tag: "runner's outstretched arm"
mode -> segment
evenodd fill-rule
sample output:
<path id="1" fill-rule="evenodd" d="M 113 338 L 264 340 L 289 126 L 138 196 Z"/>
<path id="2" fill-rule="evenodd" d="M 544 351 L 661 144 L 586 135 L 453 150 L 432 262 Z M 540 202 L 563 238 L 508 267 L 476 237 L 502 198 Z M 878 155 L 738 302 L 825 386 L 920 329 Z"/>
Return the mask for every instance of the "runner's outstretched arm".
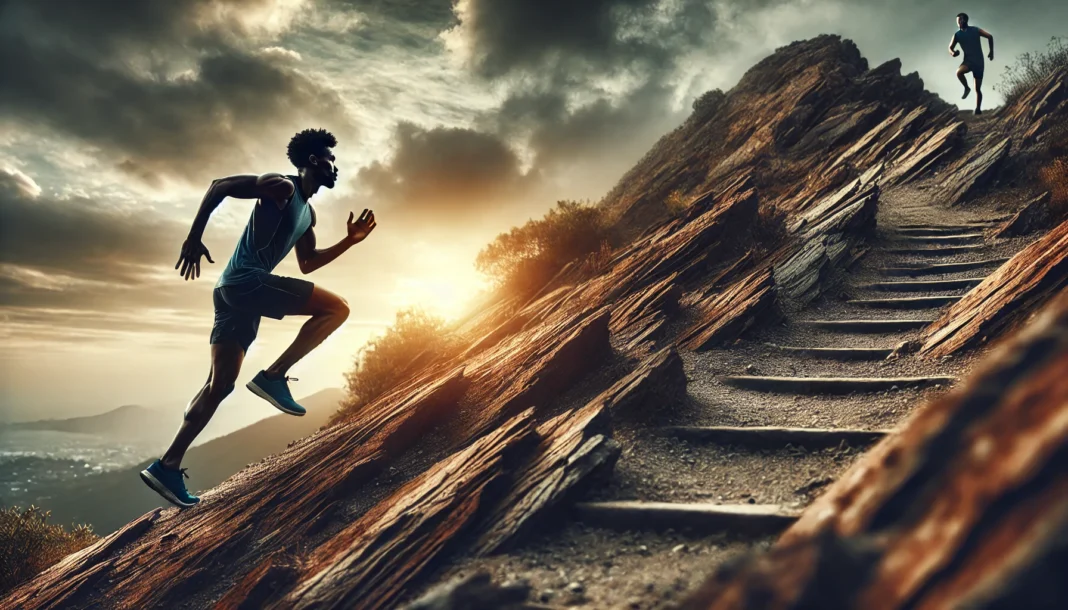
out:
<path id="1" fill-rule="evenodd" d="M 280 208 L 284 207 L 294 193 L 295 187 L 291 180 L 280 174 L 270 173 L 261 175 L 237 175 L 214 180 L 209 187 L 202 200 L 187 238 L 183 244 L 179 259 L 175 266 L 186 280 L 195 279 L 200 275 L 200 256 L 205 256 L 210 263 L 214 263 L 202 241 L 203 234 L 211 214 L 226 197 L 246 199 L 258 199 L 275 203 Z"/>
<path id="2" fill-rule="evenodd" d="M 992 61 L 994 58 L 994 37 L 988 32 L 980 28 L 979 31 L 980 36 L 987 38 L 988 40 L 990 50 L 989 51 L 988 58 Z"/>
<path id="3" fill-rule="evenodd" d="M 347 235 L 331 247 L 321 250 L 316 248 L 316 238 L 312 226 L 308 229 L 296 244 L 296 248 L 299 267 L 304 274 L 308 274 L 332 262 L 350 247 L 364 240 L 375 227 L 376 223 L 373 211 L 365 209 L 358 220 L 354 220 L 354 215 L 351 211 L 347 224 Z"/>

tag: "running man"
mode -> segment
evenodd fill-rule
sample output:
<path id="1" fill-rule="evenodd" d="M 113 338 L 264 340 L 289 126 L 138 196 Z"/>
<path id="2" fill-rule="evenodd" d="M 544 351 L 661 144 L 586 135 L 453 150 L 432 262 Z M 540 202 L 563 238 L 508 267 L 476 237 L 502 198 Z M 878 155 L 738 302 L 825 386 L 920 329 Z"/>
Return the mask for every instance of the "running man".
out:
<path id="1" fill-rule="evenodd" d="M 956 72 L 957 76 L 964 88 L 964 93 L 962 99 L 966 99 L 971 91 L 967 83 L 965 75 L 971 71 L 974 80 L 976 96 L 976 115 L 982 114 L 981 106 L 982 102 L 981 86 L 984 72 L 984 61 L 980 41 L 981 37 L 988 39 L 990 48 L 988 57 L 992 62 L 994 58 L 994 40 L 991 34 L 980 28 L 969 25 L 969 16 L 965 13 L 959 13 L 956 18 L 958 29 L 954 34 L 949 47 L 950 54 L 954 57 L 960 56 L 960 51 L 954 48 L 959 43 L 964 53 L 964 58 Z"/>
<path id="2" fill-rule="evenodd" d="M 182 477 L 189 478 L 180 464 L 188 447 L 207 424 L 223 399 L 233 391 L 245 354 L 256 336 L 261 317 L 309 316 L 293 342 L 270 367 L 261 371 L 247 384 L 248 389 L 285 413 L 302 416 L 306 410 L 294 400 L 288 387 L 287 370 L 342 325 L 350 312 L 344 298 L 304 280 L 273 275 L 272 271 L 295 246 L 300 269 L 305 275 L 332 262 L 350 247 L 364 240 L 376 226 L 373 212 L 366 209 L 356 221 L 350 211 L 346 236 L 333 246 L 318 250 L 313 229 L 317 218 L 308 200 L 322 187 L 334 188 L 338 173 L 332 148 L 336 146 L 336 138 L 324 130 L 308 130 L 296 134 L 288 144 L 288 158 L 298 170 L 296 175 L 269 174 L 232 176 L 213 181 L 202 201 L 175 267 L 187 281 L 200 276 L 201 256 L 214 263 L 201 239 L 211 214 L 226 197 L 257 200 L 242 235 L 213 292 L 214 324 L 210 337 L 211 367 L 207 381 L 187 406 L 182 424 L 167 452 L 139 474 L 145 483 L 170 502 L 182 508 L 195 505 L 200 499 L 188 492 Z"/>

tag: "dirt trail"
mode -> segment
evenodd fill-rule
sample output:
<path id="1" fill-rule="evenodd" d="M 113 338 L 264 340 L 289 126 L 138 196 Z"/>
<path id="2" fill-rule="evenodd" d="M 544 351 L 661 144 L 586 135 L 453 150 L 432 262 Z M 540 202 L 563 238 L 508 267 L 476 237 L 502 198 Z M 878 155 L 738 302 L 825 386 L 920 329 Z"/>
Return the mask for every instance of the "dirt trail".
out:
<path id="1" fill-rule="evenodd" d="M 702 352 L 683 352 L 688 383 L 686 400 L 669 407 L 654 425 L 615 432 L 624 450 L 609 481 L 589 492 L 558 529 L 547 531 L 514 551 L 488 558 L 458 560 L 433 578 L 437 583 L 487 569 L 497 582 L 527 581 L 532 587 L 532 603 L 549 607 L 632 608 L 668 608 L 703 579 L 714 566 L 750 550 L 769 546 L 777 533 L 865 450 L 864 444 L 851 443 L 846 433 L 863 430 L 881 433 L 893 428 L 924 400 L 947 389 L 970 368 L 977 356 L 923 362 L 907 354 L 887 359 L 885 354 L 903 342 L 919 338 L 920 330 L 972 285 L 942 287 L 929 282 L 982 278 L 1026 244 L 1023 239 L 993 239 L 985 231 L 1000 214 L 997 210 L 941 206 L 928 195 L 930 184 L 888 190 L 881 198 L 877 231 L 869 252 L 850 269 L 840 271 L 829 294 L 799 311 L 789 312 L 781 323 L 755 329 L 731 345 Z M 930 266 L 974 262 L 959 269 Z M 907 322 L 896 329 L 885 329 L 887 321 Z M 789 348 L 837 348 L 815 352 Z M 825 323 L 853 321 L 849 326 Z"/>

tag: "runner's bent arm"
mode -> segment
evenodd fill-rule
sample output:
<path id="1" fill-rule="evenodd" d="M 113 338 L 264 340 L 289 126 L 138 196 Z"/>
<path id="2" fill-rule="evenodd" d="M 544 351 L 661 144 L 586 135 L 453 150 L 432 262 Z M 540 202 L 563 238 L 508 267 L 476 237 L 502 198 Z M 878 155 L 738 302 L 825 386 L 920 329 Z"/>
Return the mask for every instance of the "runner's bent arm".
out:
<path id="1" fill-rule="evenodd" d="M 295 190 L 294 184 L 287 177 L 274 173 L 259 175 L 237 175 L 215 180 L 211 184 L 203 198 L 187 238 L 182 246 L 180 256 L 175 266 L 186 280 L 198 278 L 200 274 L 200 260 L 203 255 L 209 262 L 214 263 L 202 241 L 203 234 L 211 214 L 226 197 L 253 199 L 274 203 L 281 209 L 288 203 Z"/>
<path id="2" fill-rule="evenodd" d="M 213 181 L 205 194 L 190 231 L 189 238 L 201 238 L 212 213 L 226 197 L 245 199 L 258 199 L 274 202 L 280 209 L 288 202 L 295 190 L 294 184 L 283 175 L 275 173 L 259 175 L 237 175 L 219 179 Z"/>
<path id="3" fill-rule="evenodd" d="M 376 226 L 373 212 L 365 209 L 359 220 L 353 221 L 354 215 L 351 211 L 347 224 L 347 234 L 339 242 L 323 250 L 316 249 L 316 239 L 313 228 L 315 220 L 296 244 L 296 248 L 299 267 L 304 274 L 308 274 L 332 262 L 353 245 L 362 241 Z"/>
<path id="4" fill-rule="evenodd" d="M 958 42 L 955 32 L 948 47 L 950 55 L 955 56 L 957 55 L 955 48 Z"/>
<path id="5" fill-rule="evenodd" d="M 994 51 L 994 40 L 993 35 L 981 28 L 979 30 L 979 35 L 988 39 L 989 47 L 989 53 L 988 58 L 993 61 Z"/>

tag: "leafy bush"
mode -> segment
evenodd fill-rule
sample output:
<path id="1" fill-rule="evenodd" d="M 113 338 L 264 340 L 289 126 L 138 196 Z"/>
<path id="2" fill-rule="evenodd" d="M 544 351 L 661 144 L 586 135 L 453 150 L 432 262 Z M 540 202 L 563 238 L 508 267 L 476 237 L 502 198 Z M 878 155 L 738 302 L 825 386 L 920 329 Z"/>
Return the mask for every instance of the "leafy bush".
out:
<path id="1" fill-rule="evenodd" d="M 722 90 L 718 89 L 714 89 L 706 92 L 694 100 L 692 107 L 694 115 L 703 118 L 710 116 L 719 110 L 723 105 L 726 100 L 726 96 Z"/>
<path id="2" fill-rule="evenodd" d="M 522 226 L 501 234 L 478 254 L 475 265 L 477 269 L 492 278 L 499 287 L 518 295 L 528 295 L 537 291 L 568 263 L 575 262 L 583 267 L 591 268 L 590 257 L 602 257 L 608 241 L 608 228 L 603 209 L 591 204 L 572 201 L 560 201 L 542 218 L 529 221 Z"/>
<path id="3" fill-rule="evenodd" d="M 69 533 L 60 525 L 46 523 L 50 513 L 34 506 L 24 510 L 17 507 L 0 509 L 0 597 L 68 555 L 84 548 L 99 539 L 88 525 L 75 526 Z"/>
<path id="4" fill-rule="evenodd" d="M 1011 103 L 1058 69 L 1068 67 L 1068 38 L 1053 36 L 1050 40 L 1045 51 L 1026 52 L 1018 56 L 1015 62 L 1005 67 L 1000 85 L 994 87 L 1004 96 L 1006 105 Z"/>
<path id="5" fill-rule="evenodd" d="M 370 339 L 367 344 L 358 351 L 352 370 L 345 375 L 349 397 L 345 408 L 335 416 L 335 420 L 342 418 L 384 394 L 406 378 L 418 365 L 437 358 L 455 348 L 456 344 L 443 319 L 418 308 L 410 308 L 397 312 L 394 324 L 381 335 Z"/>

